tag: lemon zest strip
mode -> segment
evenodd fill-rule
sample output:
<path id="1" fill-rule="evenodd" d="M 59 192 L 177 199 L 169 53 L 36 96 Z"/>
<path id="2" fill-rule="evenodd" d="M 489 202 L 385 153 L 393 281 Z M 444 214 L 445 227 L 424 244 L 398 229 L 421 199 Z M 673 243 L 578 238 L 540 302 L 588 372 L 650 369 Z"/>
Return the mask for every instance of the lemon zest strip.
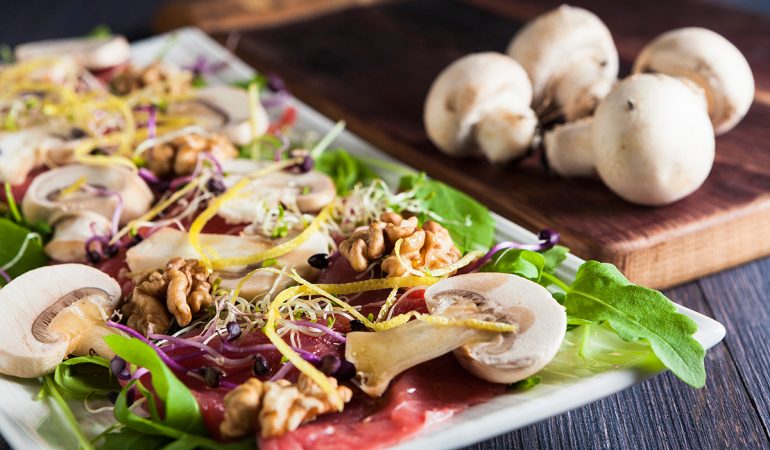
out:
<path id="1" fill-rule="evenodd" d="M 275 258 L 285 255 L 299 247 L 321 228 L 322 224 L 330 218 L 334 206 L 331 202 L 316 216 L 306 228 L 295 237 L 283 243 L 261 252 L 248 256 L 234 257 L 217 259 L 210 261 L 211 267 L 218 269 L 234 266 L 246 266 L 256 264 L 268 259 Z M 192 237 L 193 228 L 191 227 L 190 232 Z"/>
<path id="2" fill-rule="evenodd" d="M 188 240 L 190 244 L 200 256 L 201 263 L 205 266 L 211 268 L 212 262 L 205 252 L 200 242 L 200 233 L 210 219 L 214 217 L 223 203 L 231 199 L 251 181 L 247 178 L 243 178 L 223 194 L 211 201 L 206 209 L 194 220 L 189 229 Z"/>

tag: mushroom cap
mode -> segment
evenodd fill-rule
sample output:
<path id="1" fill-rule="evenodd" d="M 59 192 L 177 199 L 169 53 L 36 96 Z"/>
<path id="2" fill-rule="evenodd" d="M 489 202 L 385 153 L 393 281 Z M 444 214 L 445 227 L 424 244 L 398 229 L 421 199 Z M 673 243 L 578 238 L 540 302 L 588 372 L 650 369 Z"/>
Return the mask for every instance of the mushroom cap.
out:
<path id="1" fill-rule="evenodd" d="M 537 121 L 529 106 L 532 96 L 531 87 L 526 73 L 516 61 L 500 53 L 488 52 L 468 55 L 452 63 L 440 73 L 430 88 L 425 105 L 423 118 L 427 134 L 434 144 L 448 154 L 456 156 L 466 155 L 480 151 L 494 161 L 503 161 L 523 155 L 530 145 L 535 133 Z"/>
<path id="2" fill-rule="evenodd" d="M 532 84 L 533 92 L 533 106 L 538 112 L 553 101 L 563 108 L 568 120 L 573 120 L 590 114 L 601 99 L 610 91 L 618 75 L 618 54 L 611 35 L 604 23 L 594 14 L 582 8 L 563 5 L 537 17 L 528 23 L 514 36 L 507 50 L 507 54 L 519 62 L 526 71 Z"/>
<path id="3" fill-rule="evenodd" d="M 467 302 L 470 311 L 478 308 L 482 316 L 473 315 L 479 319 L 517 324 L 517 332 L 499 334 L 491 340 L 469 343 L 457 349 L 453 352 L 460 363 L 469 371 L 480 378 L 497 383 L 511 383 L 528 377 L 538 372 L 554 357 L 561 345 L 566 331 L 566 312 L 543 286 L 518 276 L 500 273 L 471 273 L 448 278 L 429 287 L 425 293 L 426 304 L 431 313 L 440 315 Z"/>
<path id="4" fill-rule="evenodd" d="M 703 97 L 679 79 L 661 74 L 638 74 L 624 79 L 601 103 L 595 112 L 592 133 L 593 150 L 598 174 L 611 190 L 628 201 L 644 205 L 662 205 L 674 202 L 690 194 L 700 187 L 708 175 L 713 164 L 715 146 L 713 129 L 705 108 Z"/>
<path id="5" fill-rule="evenodd" d="M 664 33 L 654 39 L 644 47 L 636 59 L 633 69 L 634 73 L 656 72 L 691 80 L 704 90 L 708 105 L 708 112 L 717 135 L 723 134 L 731 129 L 744 117 L 753 101 L 755 86 L 751 68 L 740 50 L 725 38 L 714 31 L 697 27 L 689 27 L 674 30 Z"/>
<path id="6" fill-rule="evenodd" d="M 41 221 L 51 223 L 54 216 L 59 217 L 64 213 L 73 213 L 81 211 L 93 211 L 110 219 L 117 205 L 117 199 L 113 196 L 103 196 L 87 192 L 77 192 L 59 200 L 56 196 L 59 192 L 85 177 L 89 185 L 100 187 L 119 194 L 123 201 L 123 208 L 120 220 L 121 225 L 139 217 L 151 207 L 153 200 L 153 194 L 143 180 L 136 174 L 125 168 L 113 166 L 93 166 L 74 164 L 52 169 L 39 175 L 31 183 L 22 202 L 23 213 L 30 222 Z"/>
<path id="7" fill-rule="evenodd" d="M 45 247 L 45 253 L 51 258 L 60 262 L 77 262 L 82 263 L 87 261 L 85 245 L 86 241 L 93 236 L 94 232 L 104 235 L 109 233 L 111 226 L 111 221 L 102 215 L 92 211 L 85 210 L 70 214 L 65 214 L 52 218 L 54 229 L 53 239 Z"/>
<path id="8" fill-rule="evenodd" d="M 0 318 L 0 340 L 3 344 L 0 348 L 0 374 L 29 378 L 41 376 L 51 372 L 70 353 L 88 354 L 77 341 L 83 332 L 88 332 L 91 324 L 103 323 L 102 313 L 110 315 L 120 300 L 121 290 L 116 281 L 97 269 L 82 264 L 63 264 L 42 267 L 25 273 L 13 280 L 0 291 L 0 302 L 4 308 Z M 88 342 L 87 346 L 98 347 L 100 342 Z"/>
<path id="9" fill-rule="evenodd" d="M 263 202 L 267 205 L 276 206 L 280 203 L 287 205 L 296 205 L 300 212 L 307 213 L 317 212 L 333 200 L 336 195 L 336 187 L 330 177 L 315 170 L 304 173 L 275 172 L 252 179 L 240 192 L 238 196 L 223 203 L 217 214 L 230 224 L 251 223 L 255 217 L 255 207 L 259 202 Z M 247 176 L 263 168 L 264 164 L 255 161 L 245 160 L 232 160 L 223 162 L 223 169 L 228 175 L 225 179 L 226 186 L 230 187 L 239 181 L 243 176 Z"/>
<path id="10" fill-rule="evenodd" d="M 257 122 L 256 136 L 251 123 L 251 111 L 248 93 L 244 89 L 223 85 L 200 88 L 196 90 L 192 99 L 172 104 L 169 111 L 170 114 L 192 115 L 198 118 L 199 125 L 209 130 L 224 133 L 230 141 L 237 145 L 246 145 L 267 131 L 269 123 L 269 118 L 263 106 L 259 103 L 256 108 Z"/>
<path id="11" fill-rule="evenodd" d="M 89 37 L 47 40 L 27 43 L 17 46 L 15 50 L 15 56 L 18 61 L 23 61 L 36 58 L 55 56 L 70 56 L 79 64 L 91 70 L 100 70 L 120 65 L 128 61 L 130 57 L 130 45 L 124 36 L 114 35 L 106 37 Z"/>

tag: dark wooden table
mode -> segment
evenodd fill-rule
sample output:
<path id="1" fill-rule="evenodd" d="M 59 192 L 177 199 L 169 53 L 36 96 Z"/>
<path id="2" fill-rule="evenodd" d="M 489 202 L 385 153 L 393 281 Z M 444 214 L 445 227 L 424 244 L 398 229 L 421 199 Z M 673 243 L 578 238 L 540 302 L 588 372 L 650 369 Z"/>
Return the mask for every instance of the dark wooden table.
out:
<path id="1" fill-rule="evenodd" d="M 470 448 L 536 448 L 679 449 L 770 448 L 770 257 L 665 291 L 675 301 L 714 318 L 725 325 L 728 333 L 724 341 L 709 352 L 705 363 L 709 378 L 705 389 L 692 390 L 667 373 L 626 391 L 587 406 L 476 445 Z M 116 31 L 137 39 L 148 34 L 150 19 L 158 3 L 152 0 L 134 0 L 129 3 L 114 0 L 57 2 L 52 0 L 29 0 L 19 3 L 5 0 L 0 4 L 8 6 L 0 16 L 0 43 L 14 44 L 32 39 L 84 34 L 98 23 L 107 23 Z M 769 230 L 756 238 L 770 239 Z M 0 448 L 8 448 L 3 442 Z"/>

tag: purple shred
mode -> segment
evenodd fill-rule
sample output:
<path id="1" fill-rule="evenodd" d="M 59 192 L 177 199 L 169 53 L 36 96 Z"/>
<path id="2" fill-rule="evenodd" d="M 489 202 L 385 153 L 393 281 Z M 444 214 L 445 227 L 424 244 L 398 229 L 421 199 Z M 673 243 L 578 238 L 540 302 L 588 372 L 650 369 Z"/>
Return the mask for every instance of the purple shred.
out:
<path id="1" fill-rule="evenodd" d="M 294 324 L 311 328 L 316 329 L 323 332 L 328 335 L 335 340 L 341 343 L 345 343 L 346 339 L 344 335 L 324 325 L 320 324 L 316 322 L 306 321 L 292 321 Z"/>
<path id="2" fill-rule="evenodd" d="M 0 278 L 1 276 L 4 280 L 6 285 L 12 281 L 12 279 L 8 273 L 5 270 L 1 269 L 0 270 Z"/>
<path id="3" fill-rule="evenodd" d="M 179 372 L 186 372 L 187 370 L 171 358 L 156 345 L 136 331 L 129 327 L 112 321 L 107 321 L 106 324 L 127 334 L 132 337 L 140 340 L 154 349 L 159 356 L 166 365 L 173 370 Z"/>
<path id="4" fill-rule="evenodd" d="M 270 381 L 276 381 L 285 378 L 288 374 L 294 367 L 294 365 L 290 362 L 286 362 L 270 379 Z"/>
<path id="5" fill-rule="evenodd" d="M 525 244 L 508 241 L 504 241 L 497 244 L 484 255 L 469 266 L 460 271 L 462 273 L 468 273 L 473 272 L 479 269 L 485 264 L 492 259 L 495 254 L 502 250 L 511 249 L 517 249 L 535 251 L 544 251 L 550 249 L 558 243 L 560 236 L 559 232 L 549 229 L 543 229 L 538 234 L 539 243 L 533 244 Z"/>

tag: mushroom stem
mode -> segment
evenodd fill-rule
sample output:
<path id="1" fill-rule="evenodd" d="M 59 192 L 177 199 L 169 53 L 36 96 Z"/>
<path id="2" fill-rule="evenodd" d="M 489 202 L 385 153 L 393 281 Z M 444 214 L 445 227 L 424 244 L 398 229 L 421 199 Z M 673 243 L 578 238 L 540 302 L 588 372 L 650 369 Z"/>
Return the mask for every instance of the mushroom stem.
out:
<path id="1" fill-rule="evenodd" d="M 401 326 L 380 332 L 352 332 L 347 334 L 346 359 L 356 367 L 357 378 L 363 391 L 374 398 L 383 394 L 393 378 L 410 368 L 448 353 L 469 343 L 491 338 L 494 333 L 467 328 L 449 327 L 421 321 L 411 321 Z"/>
<path id="2" fill-rule="evenodd" d="M 578 121 L 562 124 L 546 132 L 544 136 L 544 148 L 546 160 L 549 168 L 561 175 L 567 177 L 592 176 L 596 174 L 595 162 L 592 147 L 592 135 L 591 130 L 593 122 L 592 118 L 586 118 Z"/>

